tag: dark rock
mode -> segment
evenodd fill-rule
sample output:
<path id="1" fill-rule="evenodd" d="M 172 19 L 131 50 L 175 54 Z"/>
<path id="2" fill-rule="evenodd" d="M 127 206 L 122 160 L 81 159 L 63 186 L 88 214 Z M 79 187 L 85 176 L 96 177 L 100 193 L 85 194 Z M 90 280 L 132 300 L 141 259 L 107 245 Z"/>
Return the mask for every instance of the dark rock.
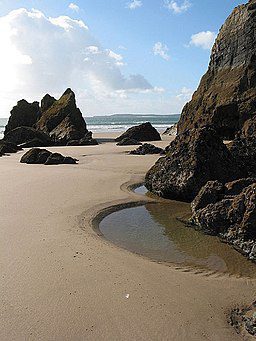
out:
<path id="1" fill-rule="evenodd" d="M 117 138 L 116 137 L 116 142 L 120 142 L 121 141 L 125 138 L 127 138 L 135 140 L 142 142 L 153 141 L 157 141 L 161 140 L 160 134 L 158 132 L 151 124 L 152 123 L 147 122 L 140 125 L 129 128 L 127 131 Z"/>
<path id="2" fill-rule="evenodd" d="M 256 178 L 245 178 L 237 180 L 225 184 L 225 193 L 223 193 L 227 196 L 232 196 L 240 194 L 245 188 L 254 183 L 256 183 Z"/>
<path id="3" fill-rule="evenodd" d="M 206 126 L 199 129 L 193 129 L 177 136 L 168 149 L 166 157 L 160 158 L 156 163 L 149 171 L 146 175 L 145 184 L 149 191 L 166 198 L 182 200 L 183 201 L 192 201 L 206 183 L 211 180 L 217 180 L 224 183 L 238 179 L 247 176 L 246 171 L 237 161 L 232 155 L 213 127 Z"/>
<path id="4" fill-rule="evenodd" d="M 236 137 L 228 146 L 228 148 L 231 153 L 236 160 L 242 164 L 243 164 L 249 176 L 256 176 L 256 139 L 252 138 Z"/>
<path id="5" fill-rule="evenodd" d="M 34 164 L 56 165 L 59 164 L 76 164 L 77 160 L 70 157 L 65 157 L 62 155 L 58 153 L 52 153 L 45 149 L 36 148 L 32 148 L 27 152 L 23 155 L 20 161 L 21 163 Z"/>
<path id="6" fill-rule="evenodd" d="M 117 143 L 117 146 L 126 146 L 137 145 L 141 145 L 141 144 L 138 140 L 126 137 L 127 138 L 124 138 Z"/>
<path id="7" fill-rule="evenodd" d="M 18 127 L 10 131 L 4 136 L 4 140 L 10 142 L 17 144 L 23 144 L 29 142 L 33 140 L 39 140 L 41 141 L 39 146 L 49 146 L 54 144 L 48 135 L 40 131 L 35 130 L 34 128 L 29 127 L 25 127 L 21 126 L 23 127 Z"/>
<path id="8" fill-rule="evenodd" d="M 191 219 L 191 222 L 205 232 L 214 235 L 218 235 L 223 238 L 249 257 L 251 259 L 256 261 L 256 224 L 256 182 L 251 183 L 253 179 L 242 179 L 238 181 L 226 184 L 224 189 L 221 190 L 221 186 L 218 186 L 219 188 L 217 195 L 213 197 L 213 201 L 209 200 L 198 206 L 192 204 L 193 215 Z M 202 195 L 209 188 L 211 184 L 207 183 L 194 201 L 199 203 Z"/>
<path id="9" fill-rule="evenodd" d="M 33 127 L 36 123 L 40 117 L 40 112 L 39 103 L 37 102 L 32 103 L 32 104 L 23 99 L 23 100 L 19 101 L 15 107 L 11 110 L 11 115 L 6 126 L 4 134 L 6 135 L 8 132 L 18 127 L 24 126 L 27 127 Z"/>
<path id="10" fill-rule="evenodd" d="M 62 155 L 58 153 L 52 153 L 47 159 L 45 163 L 45 165 L 50 165 L 67 164 L 76 164 L 76 160 L 70 157 L 65 157 Z"/>
<path id="11" fill-rule="evenodd" d="M 219 201 L 223 198 L 224 186 L 223 184 L 216 180 L 217 181 L 208 181 L 205 186 L 203 186 L 198 194 L 191 204 L 192 211 L 193 213 L 200 209 L 204 208 L 205 207 L 210 204 L 214 204 Z"/>
<path id="12" fill-rule="evenodd" d="M 44 164 L 47 160 L 48 158 L 51 154 L 52 153 L 45 149 L 36 148 L 32 148 L 34 149 L 31 149 L 23 155 L 20 161 L 21 163 L 34 164 Z"/>
<path id="13" fill-rule="evenodd" d="M 67 146 L 87 146 L 98 145 L 98 143 L 96 139 L 90 138 L 89 139 L 86 135 L 86 137 L 79 140 L 72 140 L 67 143 Z"/>
<path id="14" fill-rule="evenodd" d="M 136 149 L 130 152 L 129 154 L 136 155 L 156 154 L 161 154 L 165 151 L 163 149 L 155 146 L 151 144 L 145 143 Z"/>
<path id="15" fill-rule="evenodd" d="M 202 78 L 200 84 L 191 101 L 185 105 L 178 126 L 178 134 L 182 133 L 186 130 L 190 130 L 194 128 L 201 127 L 207 124 L 216 126 L 218 134 L 225 139 L 233 139 L 238 131 L 242 128 L 246 120 L 256 115 L 256 25 L 256 3 L 251 1 L 247 4 L 236 7 L 221 29 L 213 47 L 211 57 L 210 64 L 207 72 Z"/>
<path id="16" fill-rule="evenodd" d="M 48 110 L 56 101 L 56 99 L 48 94 L 46 94 L 41 101 L 41 111 L 44 112 Z"/>
<path id="17" fill-rule="evenodd" d="M 212 204 L 208 204 L 207 206 L 200 209 L 194 213 L 191 219 L 191 222 L 207 234 L 212 235 L 217 235 L 222 234 L 227 232 L 230 227 L 230 220 L 231 216 L 230 213 L 235 213 L 232 207 L 232 203 L 233 203 L 232 199 L 224 199 L 220 201 Z"/>
<path id="18" fill-rule="evenodd" d="M 22 148 L 13 143 L 2 140 L 0 140 L 0 156 L 2 156 L 7 153 L 7 154 L 10 153 L 15 153 L 20 150 L 22 149 Z"/>
<path id="19" fill-rule="evenodd" d="M 51 138 L 56 142 L 66 145 L 69 141 L 82 139 L 87 134 L 86 124 L 82 116 L 81 111 L 77 108 L 75 98 L 75 94 L 71 89 L 67 89 L 60 99 L 54 102 L 46 111 L 42 113 L 42 116 L 36 125 L 36 128 L 50 135 Z"/>
<path id="20" fill-rule="evenodd" d="M 35 138 L 27 142 L 20 144 L 19 146 L 23 148 L 27 148 L 42 147 L 46 147 L 50 145 L 48 144 L 46 144 L 45 141 L 40 140 L 42 139 Z"/>

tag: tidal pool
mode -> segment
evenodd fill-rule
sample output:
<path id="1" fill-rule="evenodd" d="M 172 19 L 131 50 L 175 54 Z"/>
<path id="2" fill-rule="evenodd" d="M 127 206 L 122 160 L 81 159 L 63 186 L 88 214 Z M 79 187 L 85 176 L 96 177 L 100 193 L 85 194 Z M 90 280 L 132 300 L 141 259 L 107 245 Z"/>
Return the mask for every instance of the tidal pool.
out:
<path id="1" fill-rule="evenodd" d="M 186 218 L 190 216 L 190 204 L 172 201 L 157 203 L 149 203 L 142 206 L 122 209 L 106 216 L 99 224 L 99 229 L 106 239 L 123 248 L 133 252 L 147 257 L 153 260 L 170 263 L 174 263 L 178 266 L 191 267 L 214 272 L 225 273 L 241 277 L 245 277 L 256 278 L 256 265 L 248 260 L 230 246 L 221 242 L 218 238 L 206 235 L 201 232 L 185 226 L 178 218 Z"/>

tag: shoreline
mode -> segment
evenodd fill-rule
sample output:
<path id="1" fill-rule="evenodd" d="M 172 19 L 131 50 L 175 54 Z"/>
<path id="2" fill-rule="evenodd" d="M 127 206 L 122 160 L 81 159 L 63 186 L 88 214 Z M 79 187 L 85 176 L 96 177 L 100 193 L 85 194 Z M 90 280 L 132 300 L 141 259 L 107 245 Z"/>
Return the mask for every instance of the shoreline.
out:
<path id="1" fill-rule="evenodd" d="M 48 339 L 125 340 L 138 339 L 142 340 L 171 339 L 181 340 L 226 339 L 241 340 L 241 336 L 236 334 L 232 327 L 227 324 L 227 316 L 234 307 L 251 303 L 254 296 L 255 281 L 242 278 L 230 278 L 178 271 L 171 267 L 156 263 L 110 244 L 98 236 L 88 223 L 96 211 L 111 203 L 132 201 L 139 196 L 129 194 L 121 189 L 123 184 L 136 182 L 156 160 L 159 156 L 126 156 L 125 151 L 134 147 L 117 147 L 112 143 L 104 143 L 98 146 L 84 147 L 60 147 L 48 148 L 53 151 L 61 149 L 64 154 L 79 158 L 79 165 L 44 166 L 38 165 L 21 165 L 19 160 L 24 151 L 0 159 L 2 172 L 0 180 L 0 185 L 5 198 L 0 203 L 0 218 L 1 234 L 0 263 L 3 276 L 0 280 L 2 297 L 2 323 L 0 329 L 0 340 L 18 340 L 22 339 L 39 340 Z M 153 144 L 163 146 L 167 144 L 166 140 Z M 108 135 L 101 138 L 113 138 Z"/>

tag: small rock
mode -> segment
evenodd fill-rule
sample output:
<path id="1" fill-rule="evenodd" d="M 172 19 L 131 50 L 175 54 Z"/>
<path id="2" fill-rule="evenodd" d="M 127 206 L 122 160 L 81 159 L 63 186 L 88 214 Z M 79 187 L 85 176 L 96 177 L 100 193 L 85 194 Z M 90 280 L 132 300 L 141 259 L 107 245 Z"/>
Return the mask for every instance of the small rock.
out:
<path id="1" fill-rule="evenodd" d="M 130 152 L 129 154 L 136 155 L 156 154 L 161 154 L 165 151 L 163 149 L 155 146 L 151 144 L 145 143 L 136 149 Z"/>

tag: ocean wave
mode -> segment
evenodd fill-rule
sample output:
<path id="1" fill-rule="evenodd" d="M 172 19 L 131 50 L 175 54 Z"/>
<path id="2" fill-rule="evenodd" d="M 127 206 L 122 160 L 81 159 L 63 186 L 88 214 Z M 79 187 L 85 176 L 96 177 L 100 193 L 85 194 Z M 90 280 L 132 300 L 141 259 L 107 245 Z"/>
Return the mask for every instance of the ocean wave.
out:
<path id="1" fill-rule="evenodd" d="M 96 125 L 92 125 L 88 124 L 87 127 L 87 129 L 91 131 L 96 133 L 101 132 L 120 132 L 125 131 L 131 127 L 137 124 L 141 124 L 139 123 L 132 123 L 134 124 L 121 125 L 123 124 L 117 125 L 118 124 L 113 125 L 111 124 L 106 125 L 108 124 L 101 125 L 103 124 Z M 153 124 L 153 125 L 157 130 L 161 131 L 165 130 L 170 127 L 174 125 L 172 124 Z"/>

